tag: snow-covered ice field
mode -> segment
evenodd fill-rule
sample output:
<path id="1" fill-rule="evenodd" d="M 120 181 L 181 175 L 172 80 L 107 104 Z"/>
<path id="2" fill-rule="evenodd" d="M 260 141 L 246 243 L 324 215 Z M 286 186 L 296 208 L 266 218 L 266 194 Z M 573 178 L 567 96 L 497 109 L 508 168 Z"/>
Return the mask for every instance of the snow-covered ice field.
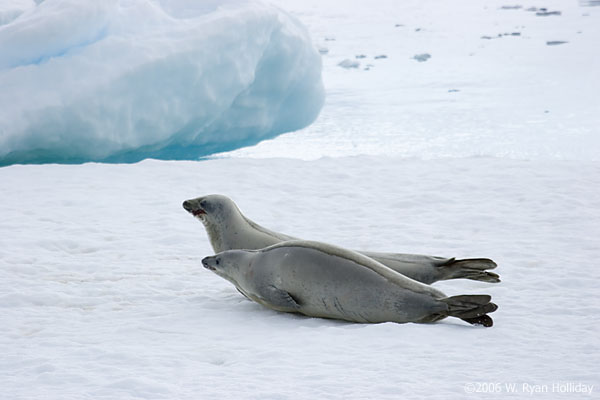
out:
<path id="1" fill-rule="evenodd" d="M 428 161 L 363 156 L 315 161 L 231 159 L 196 162 L 145 161 L 135 165 L 15 166 L 0 169 L 2 185 L 0 335 L 2 395 L 5 399 L 152 398 L 181 399 L 216 398 L 398 398 L 405 397 L 452 398 L 465 395 L 464 385 L 470 382 L 548 384 L 564 381 L 598 385 L 600 303 L 597 297 L 600 272 L 597 267 L 600 226 L 600 166 L 589 162 L 538 162 L 483 158 Z M 201 267 L 199 259 L 212 252 L 202 225 L 181 208 L 181 200 L 203 193 L 228 193 L 250 218 L 273 229 L 349 247 L 466 257 L 489 256 L 498 262 L 503 283 L 493 284 L 456 280 L 435 284 L 449 295 L 488 292 L 499 306 L 493 329 L 477 328 L 452 318 L 433 325 L 399 324 L 360 325 L 278 313 L 246 300 L 229 283 Z"/>
<path id="2" fill-rule="evenodd" d="M 284 0 L 275 2 L 306 24 L 322 54 L 327 101 L 318 120 L 306 129 L 205 161 L 144 161 L 135 164 L 17 165 L 0 168 L 0 399 L 277 399 L 522 398 L 559 399 L 596 398 L 600 390 L 600 299 L 600 256 L 599 61 L 600 7 L 584 7 L 575 2 L 548 1 L 543 4 L 464 1 L 426 1 L 347 3 Z M 212 252 L 203 226 L 180 207 L 184 199 L 220 192 L 233 198 L 248 217 L 273 230 L 353 248 L 462 257 L 490 257 L 498 263 L 502 284 L 457 280 L 434 284 L 448 295 L 488 293 L 499 306 L 493 328 L 474 327 L 453 318 L 434 324 L 356 324 L 278 313 L 244 299 L 231 284 L 201 267 L 200 260 Z M 536 16 L 532 6 L 561 11 L 561 15 Z M 346 69 L 337 65 L 347 58 L 362 63 L 359 69 Z M 520 31 L 521 35 L 482 40 L 481 36 Z M 411 58 L 424 52 L 432 57 L 423 63 Z M 568 41 L 558 45 L 546 45 L 546 41 Z M 519 4 L 521 9 L 500 9 Z"/>
<path id="3" fill-rule="evenodd" d="M 527 159 L 599 159 L 600 79 L 600 7 L 582 7 L 574 0 L 549 0 L 542 2 L 404 0 L 350 1 L 292 0 L 278 0 L 277 3 L 299 17 L 308 27 L 323 55 L 323 75 L 327 93 L 326 103 L 317 121 L 304 130 L 237 151 L 236 156 L 269 157 L 274 155 L 314 159 L 325 156 L 341 156 L 367 154 L 427 158 L 481 156 L 494 156 Z M 345 60 L 360 62 L 359 68 L 343 68 L 338 65 Z M 542 8 L 562 15 L 537 16 Z M 432 57 L 420 63 L 413 58 L 424 53 Z M 547 42 L 566 42 L 548 46 Z M 504 9 L 508 5 L 522 7 Z"/>

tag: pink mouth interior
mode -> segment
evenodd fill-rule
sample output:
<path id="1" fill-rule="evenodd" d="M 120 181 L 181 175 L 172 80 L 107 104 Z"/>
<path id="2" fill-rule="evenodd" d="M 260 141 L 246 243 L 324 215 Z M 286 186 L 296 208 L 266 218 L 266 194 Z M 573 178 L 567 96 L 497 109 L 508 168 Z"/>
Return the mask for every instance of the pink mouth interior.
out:
<path id="1" fill-rule="evenodd" d="M 192 211 L 192 214 L 197 217 L 201 215 L 206 215 L 206 212 L 204 210 L 200 209 L 198 210 L 196 210 Z"/>

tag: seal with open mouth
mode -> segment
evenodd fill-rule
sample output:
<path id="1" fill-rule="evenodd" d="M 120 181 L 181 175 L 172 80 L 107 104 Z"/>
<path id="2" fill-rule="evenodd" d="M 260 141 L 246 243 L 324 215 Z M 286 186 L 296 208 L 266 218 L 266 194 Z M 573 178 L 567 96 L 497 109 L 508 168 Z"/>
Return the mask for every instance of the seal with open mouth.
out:
<path id="1" fill-rule="evenodd" d="M 272 231 L 263 227 L 244 216 L 235 203 L 228 197 L 221 195 L 208 195 L 203 197 L 187 200 L 182 204 L 184 209 L 199 219 L 204 225 L 215 253 L 233 249 L 248 249 L 252 250 L 261 249 L 271 245 L 285 241 L 299 239 L 292 236 Z M 500 282 L 499 275 L 485 270 L 496 268 L 496 264 L 492 260 L 484 258 L 468 259 L 459 259 L 410 254 L 358 251 L 369 257 L 406 276 L 423 283 L 429 284 L 441 280 L 462 278 L 488 282 Z"/>

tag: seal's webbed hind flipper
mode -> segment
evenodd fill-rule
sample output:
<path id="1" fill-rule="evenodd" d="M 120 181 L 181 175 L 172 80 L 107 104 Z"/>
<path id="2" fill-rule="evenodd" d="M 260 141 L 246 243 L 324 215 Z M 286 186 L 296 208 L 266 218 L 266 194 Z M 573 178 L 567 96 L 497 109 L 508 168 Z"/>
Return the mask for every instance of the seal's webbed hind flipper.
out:
<path id="1" fill-rule="evenodd" d="M 286 291 L 280 289 L 273 285 L 270 285 L 263 288 L 260 293 L 261 298 L 272 308 L 280 311 L 293 312 L 297 311 L 300 307 L 297 301 Z"/>
<path id="2" fill-rule="evenodd" d="M 462 318 L 462 320 L 469 323 L 473 325 L 481 325 L 485 327 L 489 327 L 493 326 L 493 320 L 490 316 L 486 315 L 482 315 L 482 316 L 471 318 Z"/>
<path id="3" fill-rule="evenodd" d="M 485 258 L 467 259 L 463 259 L 457 260 L 453 258 L 438 266 L 438 268 L 443 268 L 445 277 L 442 279 L 456 279 L 458 278 L 475 280 L 493 283 L 501 282 L 498 274 L 486 271 L 487 270 L 496 268 L 497 264 L 493 261 Z"/>
<path id="4" fill-rule="evenodd" d="M 496 304 L 491 302 L 491 296 L 487 295 L 461 295 L 440 299 L 448 305 L 447 315 L 450 316 L 459 318 L 469 323 L 476 325 L 482 325 L 486 327 L 491 327 L 493 324 L 493 319 L 486 314 L 496 311 L 498 307 Z"/>

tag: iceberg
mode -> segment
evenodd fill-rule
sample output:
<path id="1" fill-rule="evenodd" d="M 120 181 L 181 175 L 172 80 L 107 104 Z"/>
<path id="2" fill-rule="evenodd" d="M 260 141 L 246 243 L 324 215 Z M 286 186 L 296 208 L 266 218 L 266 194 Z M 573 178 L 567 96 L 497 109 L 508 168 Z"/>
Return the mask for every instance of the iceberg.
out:
<path id="1" fill-rule="evenodd" d="M 102 0 L 8 0 L 0 6 L 0 164 L 61 162 L 74 163 L 90 161 L 133 162 L 146 158 L 173 159 L 192 159 L 257 143 L 262 140 L 305 127 L 316 119 L 324 102 L 320 55 L 312 43 L 307 31 L 298 20 L 277 7 L 259 2 L 235 0 Z"/>

